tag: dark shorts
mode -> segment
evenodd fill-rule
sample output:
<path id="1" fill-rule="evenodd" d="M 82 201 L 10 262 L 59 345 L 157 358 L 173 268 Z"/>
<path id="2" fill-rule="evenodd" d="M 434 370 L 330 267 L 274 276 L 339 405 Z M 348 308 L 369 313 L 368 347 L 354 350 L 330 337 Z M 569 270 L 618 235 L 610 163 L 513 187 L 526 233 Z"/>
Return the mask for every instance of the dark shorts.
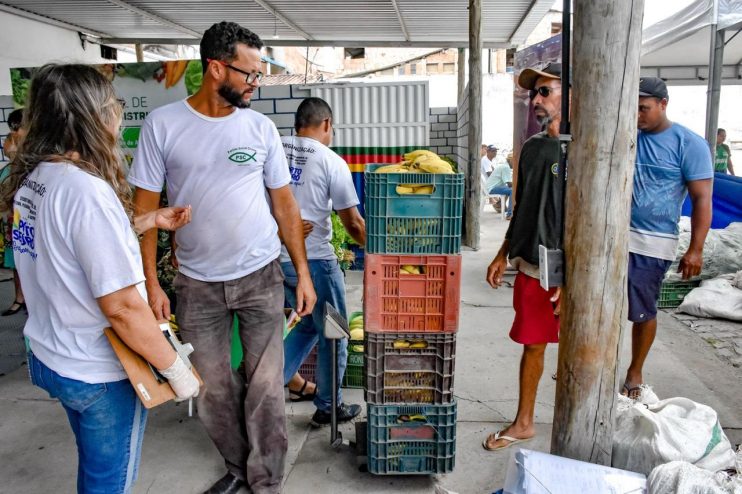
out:
<path id="1" fill-rule="evenodd" d="M 657 312 L 657 302 L 659 297 L 661 285 L 666 273 L 673 261 L 651 257 L 629 252 L 628 282 L 627 286 L 629 309 L 628 319 L 633 322 L 643 322 L 655 319 Z"/>

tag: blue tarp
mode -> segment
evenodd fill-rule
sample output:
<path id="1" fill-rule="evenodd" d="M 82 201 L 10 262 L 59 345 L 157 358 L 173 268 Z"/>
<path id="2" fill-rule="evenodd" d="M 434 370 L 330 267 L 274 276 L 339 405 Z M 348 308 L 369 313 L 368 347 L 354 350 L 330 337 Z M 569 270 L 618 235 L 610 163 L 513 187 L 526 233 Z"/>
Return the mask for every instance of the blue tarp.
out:
<path id="1" fill-rule="evenodd" d="M 742 222 L 742 177 L 738 177 L 720 173 L 716 173 L 714 178 L 713 191 L 713 218 L 711 228 L 716 229 L 726 228 L 731 222 Z M 682 216 L 690 216 L 691 212 L 690 198 L 688 197 L 683 205 Z"/>

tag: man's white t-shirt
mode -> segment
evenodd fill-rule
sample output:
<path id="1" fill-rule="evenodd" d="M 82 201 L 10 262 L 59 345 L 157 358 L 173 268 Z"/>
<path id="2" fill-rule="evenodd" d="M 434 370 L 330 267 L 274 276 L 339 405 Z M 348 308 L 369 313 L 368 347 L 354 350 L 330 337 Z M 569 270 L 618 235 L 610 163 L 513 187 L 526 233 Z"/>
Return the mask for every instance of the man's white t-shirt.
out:
<path id="1" fill-rule="evenodd" d="M 125 211 L 112 188 L 102 180 L 67 163 L 41 163 L 23 182 L 14 199 L 13 246 L 16 266 L 22 282 L 29 315 L 24 331 L 33 352 L 44 364 L 62 376 L 92 384 L 126 379 L 126 375 L 102 329 L 111 326 L 95 299 L 135 284 L 145 301 L 144 279 L 138 242 Z"/>
<path id="2" fill-rule="evenodd" d="M 490 160 L 486 155 L 481 158 L 481 174 L 486 177 L 487 177 L 490 172 L 492 171 L 493 165 L 491 160 Z"/>
<path id="3" fill-rule="evenodd" d="M 160 192 L 166 183 L 169 205 L 192 205 L 192 222 L 176 231 L 177 255 L 180 271 L 188 277 L 207 282 L 217 282 L 237 279 L 264 267 L 279 256 L 281 247 L 266 188 L 274 189 L 289 185 L 290 176 L 277 128 L 267 117 L 249 109 L 237 109 L 226 117 L 214 118 L 203 115 L 192 108 L 185 99 L 159 108 L 148 115 L 141 130 L 138 146 L 128 179 L 131 184 L 149 191 Z"/>
<path id="4" fill-rule="evenodd" d="M 301 211 L 301 218 L 312 223 L 313 229 L 305 240 L 307 256 L 311 260 L 330 260 L 337 258 L 330 243 L 332 237 L 331 210 L 341 210 L 356 206 L 359 202 L 347 163 L 329 148 L 318 141 L 307 137 L 289 136 L 281 138 L 291 174 L 291 187 Z M 282 246 L 281 262 L 291 261 L 286 248 Z"/>

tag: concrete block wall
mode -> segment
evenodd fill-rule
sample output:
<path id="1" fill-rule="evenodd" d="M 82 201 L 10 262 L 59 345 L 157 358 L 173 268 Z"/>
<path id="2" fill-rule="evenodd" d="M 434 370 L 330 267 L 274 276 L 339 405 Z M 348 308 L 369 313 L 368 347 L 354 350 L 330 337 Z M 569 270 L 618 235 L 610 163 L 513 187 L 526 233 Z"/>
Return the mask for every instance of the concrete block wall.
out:
<path id="1" fill-rule="evenodd" d="M 429 109 L 429 119 L 430 129 L 429 133 L 430 141 L 430 150 L 440 155 L 449 157 L 455 160 L 455 155 L 454 150 L 457 143 L 457 107 L 438 107 Z"/>
<path id="2" fill-rule="evenodd" d="M 464 90 L 465 97 L 458 107 L 456 115 L 457 119 L 456 124 L 456 135 L 455 144 L 453 152 L 456 160 L 459 164 L 459 170 L 464 173 L 468 166 L 469 153 L 468 148 L 468 125 L 469 121 L 468 106 L 468 90 Z"/>
<path id="3" fill-rule="evenodd" d="M 269 117 L 275 124 L 278 130 L 281 135 L 292 135 L 294 128 L 294 116 L 297 109 L 302 100 L 310 96 L 310 91 L 294 85 L 279 85 L 277 86 L 268 86 L 260 87 L 256 96 L 253 97 L 251 105 L 252 109 Z"/>

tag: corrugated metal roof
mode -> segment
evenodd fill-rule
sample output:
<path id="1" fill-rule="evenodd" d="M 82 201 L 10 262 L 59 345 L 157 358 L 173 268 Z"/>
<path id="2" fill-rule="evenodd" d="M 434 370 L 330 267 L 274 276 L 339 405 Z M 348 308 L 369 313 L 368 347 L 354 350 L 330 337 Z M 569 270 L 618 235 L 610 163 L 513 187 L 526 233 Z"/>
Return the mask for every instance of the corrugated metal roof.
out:
<path id="1" fill-rule="evenodd" d="M 440 47 L 465 46 L 468 42 L 468 0 L 159 0 L 63 0 L 54 2 L 38 0 L 3 0 L 0 8 L 22 15 L 26 13 L 79 27 L 83 32 L 104 34 L 108 42 L 119 43 L 150 40 L 180 42 L 192 41 L 198 38 L 194 33 L 200 33 L 216 22 L 227 20 L 237 22 L 254 31 L 272 45 L 288 44 L 308 41 L 314 44 L 332 44 L 356 42 L 360 46 L 403 44 L 407 46 L 421 45 Z M 553 4 L 553 0 L 482 0 L 482 39 L 487 47 L 501 47 L 521 45 Z"/>
<path id="2" fill-rule="evenodd" d="M 428 83 L 424 81 L 381 83 L 345 83 L 307 86 L 313 96 L 323 98 L 333 109 L 333 124 L 336 134 L 333 140 L 335 146 L 396 147 L 409 145 L 426 146 L 429 141 L 428 109 L 429 105 Z"/>

